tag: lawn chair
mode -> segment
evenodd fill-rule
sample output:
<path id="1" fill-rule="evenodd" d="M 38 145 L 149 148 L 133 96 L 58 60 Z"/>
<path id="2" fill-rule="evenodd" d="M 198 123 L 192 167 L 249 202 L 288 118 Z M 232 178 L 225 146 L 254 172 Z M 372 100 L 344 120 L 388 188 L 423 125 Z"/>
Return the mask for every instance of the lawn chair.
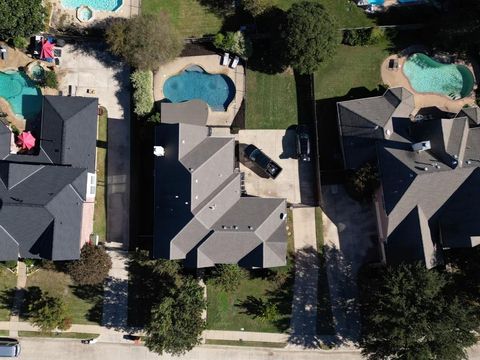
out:
<path id="1" fill-rule="evenodd" d="M 238 58 L 240 57 L 236 56 L 235 57 L 230 65 L 231 68 L 234 69 L 236 68 L 238 64 L 240 59 Z"/>
<path id="2" fill-rule="evenodd" d="M 225 52 L 222 58 L 222 66 L 228 66 L 228 65 L 230 58 L 229 53 Z"/>

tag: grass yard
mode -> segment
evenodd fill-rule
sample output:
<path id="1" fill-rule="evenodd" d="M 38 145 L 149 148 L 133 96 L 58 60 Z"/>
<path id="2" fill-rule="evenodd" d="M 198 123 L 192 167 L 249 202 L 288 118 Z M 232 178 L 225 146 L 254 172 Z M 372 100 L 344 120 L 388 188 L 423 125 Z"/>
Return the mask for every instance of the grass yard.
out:
<path id="1" fill-rule="evenodd" d="M 297 101 L 295 81 L 293 74 L 289 72 L 274 75 L 266 74 L 251 70 L 247 70 L 246 79 L 247 88 L 246 97 L 246 129 L 284 129 L 293 124 L 297 124 Z"/>
<path id="2" fill-rule="evenodd" d="M 64 273 L 55 271 L 41 269 L 28 277 L 27 282 L 27 288 L 38 287 L 44 292 L 48 292 L 50 295 L 59 297 L 64 301 L 71 316 L 74 324 L 100 324 L 102 313 L 102 308 L 103 286 L 82 286 L 74 285 L 69 275 Z"/>
<path id="3" fill-rule="evenodd" d="M 0 266 L 0 321 L 5 321 L 9 320 L 10 314 L 11 301 L 13 300 L 13 292 L 16 286 L 16 276 L 12 272 L 5 268 Z"/>
<path id="4" fill-rule="evenodd" d="M 368 90 L 375 90 L 381 83 L 380 67 L 383 61 L 388 55 L 389 44 L 385 42 L 374 46 L 355 47 L 343 45 L 340 45 L 336 54 L 331 60 L 321 65 L 320 69 L 315 74 L 315 97 L 317 100 L 344 96 L 353 88 L 362 87 Z"/>
<path id="5" fill-rule="evenodd" d="M 214 34 L 221 30 L 223 19 L 213 13 L 206 7 L 202 5 L 196 0 L 142 0 L 142 4 L 141 9 L 143 14 L 154 14 L 163 11 L 169 14 L 173 22 L 183 37 L 200 37 L 206 34 Z"/>
<path id="6" fill-rule="evenodd" d="M 282 332 L 288 329 L 290 323 L 293 283 L 293 260 L 289 255 L 286 266 L 278 268 L 250 271 L 251 277 L 242 281 L 236 292 L 228 293 L 211 284 L 207 284 L 207 328 L 218 330 L 234 330 L 238 331 L 243 327 L 245 331 L 264 332 Z M 276 304 L 278 311 L 278 317 L 269 321 L 255 316 L 255 303 L 259 298 Z M 293 227 L 292 212 L 288 209 L 287 226 L 288 241 L 287 250 L 289 254 L 293 254 Z"/>
<path id="7" fill-rule="evenodd" d="M 49 338 L 63 338 L 84 339 L 88 339 L 97 338 L 100 334 L 88 333 L 66 332 L 61 332 L 57 333 L 53 332 L 47 332 L 27 331 L 19 331 L 18 334 L 19 337 L 26 337 Z"/>
<path id="8" fill-rule="evenodd" d="M 106 109 L 103 107 L 103 112 L 98 121 L 97 150 L 97 184 L 95 201 L 94 220 L 94 233 L 98 234 L 101 242 L 106 242 L 106 188 L 107 178 L 106 174 L 107 164 L 107 121 L 108 115 Z"/>

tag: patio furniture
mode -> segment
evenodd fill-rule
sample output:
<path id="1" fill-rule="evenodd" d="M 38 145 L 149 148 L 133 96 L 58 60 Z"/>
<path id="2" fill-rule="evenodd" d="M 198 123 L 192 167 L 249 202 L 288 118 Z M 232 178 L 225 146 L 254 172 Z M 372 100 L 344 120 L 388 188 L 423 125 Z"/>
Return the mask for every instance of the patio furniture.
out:
<path id="1" fill-rule="evenodd" d="M 233 70 L 234 69 L 236 68 L 238 64 L 240 59 L 238 58 L 240 57 L 236 56 L 235 57 L 232 62 L 230 66 Z"/>
<path id="2" fill-rule="evenodd" d="M 222 66 L 228 66 L 229 60 L 230 60 L 229 53 L 225 52 L 222 58 Z"/>

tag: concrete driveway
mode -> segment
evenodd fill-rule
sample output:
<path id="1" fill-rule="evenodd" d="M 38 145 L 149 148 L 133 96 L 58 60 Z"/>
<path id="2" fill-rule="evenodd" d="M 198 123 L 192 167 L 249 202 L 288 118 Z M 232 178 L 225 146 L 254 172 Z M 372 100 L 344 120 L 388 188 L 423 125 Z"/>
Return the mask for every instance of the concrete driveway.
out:
<path id="1" fill-rule="evenodd" d="M 120 242 L 128 249 L 129 237 L 129 218 L 130 158 L 130 104 L 129 81 L 129 69 L 121 63 L 110 56 L 103 45 L 89 42 L 79 42 L 74 44 L 68 44 L 62 50 L 62 55 L 59 69 L 60 77 L 60 90 L 65 95 L 69 94 L 70 90 L 72 95 L 98 98 L 101 105 L 107 108 L 108 114 L 107 205 L 107 242 Z"/>
<path id="2" fill-rule="evenodd" d="M 238 139 L 240 144 L 239 154 L 240 160 L 240 170 L 245 173 L 245 187 L 247 194 L 256 196 L 286 198 L 289 203 L 296 204 L 301 202 L 300 185 L 299 179 L 298 160 L 294 158 L 296 153 L 295 146 L 295 130 L 241 130 L 238 135 Z M 243 148 L 249 144 L 253 144 L 260 149 L 282 167 L 282 171 L 276 179 L 267 178 L 257 166 L 249 161 L 242 160 L 243 156 Z"/>
<path id="3" fill-rule="evenodd" d="M 341 343 L 355 343 L 359 338 L 361 327 L 358 306 L 358 298 L 357 275 L 360 268 L 366 263 L 379 260 L 376 233 L 375 216 L 372 204 L 362 204 L 350 199 L 342 185 L 332 185 L 322 187 L 324 204 L 322 217 L 324 229 L 325 261 L 335 329 L 337 340 Z"/>

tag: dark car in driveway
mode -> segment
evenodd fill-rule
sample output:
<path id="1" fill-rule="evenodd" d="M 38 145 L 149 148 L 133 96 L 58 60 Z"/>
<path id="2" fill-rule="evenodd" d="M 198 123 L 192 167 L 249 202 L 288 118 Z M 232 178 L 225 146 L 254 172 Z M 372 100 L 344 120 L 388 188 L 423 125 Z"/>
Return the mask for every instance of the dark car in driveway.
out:
<path id="1" fill-rule="evenodd" d="M 310 160 L 310 139 L 307 126 L 303 125 L 298 125 L 296 131 L 296 136 L 297 154 L 298 158 L 302 161 L 309 162 Z"/>
<path id="2" fill-rule="evenodd" d="M 260 167 L 264 170 L 267 175 L 274 179 L 279 175 L 282 170 L 282 168 L 269 157 L 253 144 L 250 144 L 245 148 L 244 153 L 247 158 L 254 162 Z"/>

